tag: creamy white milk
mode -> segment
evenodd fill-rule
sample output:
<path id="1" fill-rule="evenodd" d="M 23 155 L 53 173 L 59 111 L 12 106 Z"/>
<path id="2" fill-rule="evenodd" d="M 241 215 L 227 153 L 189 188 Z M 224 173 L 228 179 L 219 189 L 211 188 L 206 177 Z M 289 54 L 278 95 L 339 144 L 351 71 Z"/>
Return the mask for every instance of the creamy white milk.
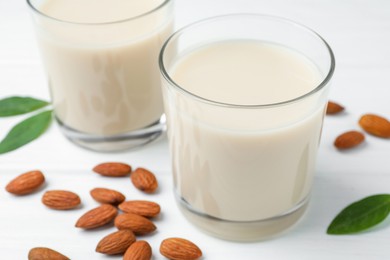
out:
<path id="1" fill-rule="evenodd" d="M 256 41 L 228 41 L 207 46 L 192 52 L 175 63 L 171 73 L 175 82 L 190 92 L 194 94 L 210 100 L 226 103 L 244 105 L 258 105 L 275 103 L 289 100 L 307 93 L 319 84 L 322 77 L 316 67 L 305 57 L 282 46 Z"/>
<path id="2" fill-rule="evenodd" d="M 166 10 L 162 9 L 136 19 L 126 20 L 147 13 L 162 4 L 163 0 L 57 0 L 45 0 L 38 9 L 43 13 L 58 20 L 43 18 L 38 21 L 37 32 L 45 66 L 47 71 L 53 104 L 57 118 L 67 126 L 81 132 L 92 134 L 111 135 L 122 133 L 141 128 L 153 123 L 159 119 L 163 111 L 158 64 L 157 59 L 160 47 L 172 30 L 172 17 L 168 15 Z"/>
<path id="3" fill-rule="evenodd" d="M 172 156 L 175 187 L 178 194 L 185 201 L 198 213 L 229 221 L 259 221 L 286 214 L 305 200 L 310 190 L 315 164 L 315 160 L 320 138 L 324 106 L 317 106 L 317 96 L 283 106 L 257 108 L 210 105 L 206 102 L 197 100 L 187 93 L 175 92 L 167 86 L 165 90 L 169 136 Z M 174 62 L 169 71 L 172 80 L 182 88 L 202 98 L 223 103 L 241 105 L 262 105 L 290 100 L 308 93 L 320 84 L 322 76 L 317 67 L 303 55 L 282 46 L 258 41 L 246 41 L 221 41 L 190 51 Z M 223 230 L 225 224 L 206 221 L 199 226 L 216 225 L 212 228 Z M 241 229 L 234 229 L 225 232 L 240 233 Z M 254 226 L 253 233 L 259 232 Z M 296 222 L 297 217 L 290 221 Z"/>

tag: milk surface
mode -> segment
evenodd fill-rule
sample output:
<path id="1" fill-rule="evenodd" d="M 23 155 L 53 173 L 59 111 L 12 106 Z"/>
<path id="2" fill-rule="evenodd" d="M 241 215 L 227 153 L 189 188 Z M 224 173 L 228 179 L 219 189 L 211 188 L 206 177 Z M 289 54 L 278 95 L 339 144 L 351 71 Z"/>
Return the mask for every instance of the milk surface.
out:
<path id="1" fill-rule="evenodd" d="M 60 20 L 78 23 L 104 23 L 115 22 L 135 17 L 141 15 L 150 11 L 157 7 L 165 1 L 161 0 L 149 0 L 147 1 L 137 0 L 62 0 L 45 0 L 40 9 L 43 13 Z"/>
<path id="2" fill-rule="evenodd" d="M 163 111 L 159 73 L 157 59 L 160 47 L 172 30 L 172 17 L 168 16 L 166 10 L 160 10 L 133 20 L 129 20 L 152 10 L 164 2 L 163 0 L 82 0 L 45 0 L 39 7 L 40 11 L 46 15 L 56 19 L 41 18 L 37 27 L 38 39 L 47 73 L 56 117 L 65 125 L 75 130 L 85 133 L 103 135 L 114 135 L 142 128 L 153 123 L 159 119 Z"/>
<path id="3" fill-rule="evenodd" d="M 256 108 L 247 106 L 269 104 L 286 101 L 305 95 L 320 84 L 322 76 L 316 66 L 304 56 L 283 46 L 259 41 L 222 41 L 189 51 L 173 64 L 169 70 L 169 74 L 174 82 L 185 90 L 176 93 L 169 87 L 165 87 L 167 118 L 175 186 L 177 194 L 196 212 L 224 220 L 233 221 L 258 221 L 285 214 L 305 200 L 309 194 L 315 166 L 315 160 L 320 138 L 324 106 L 317 104 L 317 100 L 309 99 L 283 106 Z M 219 105 L 210 105 L 207 100 L 223 103 Z M 244 105 L 248 107 L 231 107 L 224 104 Z M 206 100 L 198 100 L 184 91 Z"/>

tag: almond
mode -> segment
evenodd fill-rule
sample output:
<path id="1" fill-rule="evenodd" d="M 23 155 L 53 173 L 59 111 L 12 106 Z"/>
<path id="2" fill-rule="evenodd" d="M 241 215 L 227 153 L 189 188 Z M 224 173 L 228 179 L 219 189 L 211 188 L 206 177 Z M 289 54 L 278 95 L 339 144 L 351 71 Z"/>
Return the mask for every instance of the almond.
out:
<path id="1" fill-rule="evenodd" d="M 35 171 L 30 171 L 22 174 L 10 181 L 6 187 L 6 190 L 10 193 L 17 195 L 23 195 L 28 194 L 36 190 L 45 182 L 45 178 L 42 172 L 38 170 L 33 170 Z"/>
<path id="2" fill-rule="evenodd" d="M 116 217 L 117 213 L 117 209 L 113 206 L 109 204 L 104 204 L 87 212 L 79 218 L 77 222 L 76 223 L 76 227 L 86 229 L 91 229 L 99 227 L 104 225 L 108 223 L 114 219 Z"/>
<path id="3" fill-rule="evenodd" d="M 56 251 L 49 248 L 43 247 L 37 247 L 31 249 L 28 254 L 28 260 L 68 260 L 71 259 L 67 257 Z"/>
<path id="4" fill-rule="evenodd" d="M 160 212 L 160 208 L 159 204 L 156 203 L 151 201 L 141 200 L 132 200 L 130 201 L 126 201 L 122 203 L 118 206 L 123 212 L 127 213 L 131 213 L 139 215 L 146 217 L 153 217 L 157 216 Z"/>
<path id="5" fill-rule="evenodd" d="M 344 107 L 337 103 L 332 101 L 328 101 L 326 112 L 327 115 L 330 115 L 340 113 L 340 112 L 344 111 Z"/>
<path id="6" fill-rule="evenodd" d="M 170 259 L 175 260 L 194 260 L 200 258 L 202 255 L 202 253 L 198 246 L 195 245 L 195 244 L 188 240 L 181 238 L 170 238 L 163 240 L 160 246 L 160 253 L 164 256 Z"/>
<path id="7" fill-rule="evenodd" d="M 101 175 L 111 177 L 121 177 L 130 174 L 132 169 L 130 165 L 124 163 L 116 162 L 107 162 L 98 165 L 93 168 L 93 171 Z"/>
<path id="8" fill-rule="evenodd" d="M 359 125 L 368 133 L 374 135 L 378 137 L 386 138 L 390 138 L 390 122 L 385 118 L 377 115 L 371 114 L 366 114 L 361 117 L 359 121 Z"/>
<path id="9" fill-rule="evenodd" d="M 150 260 L 152 257 L 152 249 L 148 242 L 143 240 L 141 240 L 133 243 L 126 251 L 124 255 L 123 260 Z"/>
<path id="10" fill-rule="evenodd" d="M 118 254 L 122 254 L 128 249 L 130 245 L 136 241 L 136 238 L 134 234 L 131 230 L 125 229 L 124 230 L 120 230 L 110 234 L 104 237 L 98 244 L 96 248 L 96 252 L 97 252 L 110 255 Z"/>
<path id="11" fill-rule="evenodd" d="M 365 140 L 363 133 L 356 131 L 349 131 L 340 135 L 335 139 L 334 143 L 335 147 L 341 150 L 345 149 L 349 149 L 355 147 L 360 144 Z"/>
<path id="12" fill-rule="evenodd" d="M 156 230 L 156 226 L 148 219 L 139 215 L 134 214 L 130 213 L 125 213 L 117 216 L 114 221 L 114 225 L 119 229 L 129 229 L 133 231 L 135 235 L 144 235 L 152 232 Z"/>
<path id="13" fill-rule="evenodd" d="M 133 184 L 138 189 L 147 193 L 153 193 L 158 187 L 158 183 L 156 178 L 154 174 L 146 169 L 142 168 L 138 168 L 133 172 L 131 173 L 130 177 Z"/>
<path id="14" fill-rule="evenodd" d="M 104 204 L 109 204 L 116 205 L 123 202 L 125 200 L 125 196 L 121 193 L 115 190 L 104 188 L 96 188 L 90 191 L 90 195 L 97 201 Z"/>
<path id="15" fill-rule="evenodd" d="M 53 209 L 62 210 L 72 209 L 78 206 L 81 202 L 80 197 L 76 194 L 70 191 L 62 190 L 52 190 L 50 191 L 46 191 L 43 196 L 42 199 L 42 203 L 48 207 Z"/>

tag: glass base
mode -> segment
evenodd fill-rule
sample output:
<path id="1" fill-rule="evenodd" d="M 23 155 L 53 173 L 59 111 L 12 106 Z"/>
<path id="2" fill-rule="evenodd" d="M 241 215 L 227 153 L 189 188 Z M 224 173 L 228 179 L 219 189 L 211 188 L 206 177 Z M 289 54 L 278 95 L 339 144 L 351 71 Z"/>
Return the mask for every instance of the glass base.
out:
<path id="1" fill-rule="evenodd" d="M 106 136 L 83 133 L 69 127 L 62 122 L 57 118 L 56 119 L 59 125 L 62 132 L 69 140 L 77 145 L 90 150 L 101 152 L 113 152 L 126 150 L 140 147 L 145 145 L 151 142 L 156 139 L 165 131 L 166 127 L 165 118 L 164 114 L 159 120 L 152 124 L 142 129 L 138 129 L 133 131 L 116 135 Z"/>
<path id="2" fill-rule="evenodd" d="M 274 217 L 256 221 L 231 221 L 217 218 L 194 210 L 183 198 L 176 196 L 176 198 L 179 208 L 185 217 L 192 223 L 203 231 L 208 234 L 225 240 L 247 242 L 254 241 L 258 241 L 270 239 L 287 231 L 299 221 L 305 212 L 309 201 L 308 196 L 295 207 L 291 210 L 283 214 Z"/>

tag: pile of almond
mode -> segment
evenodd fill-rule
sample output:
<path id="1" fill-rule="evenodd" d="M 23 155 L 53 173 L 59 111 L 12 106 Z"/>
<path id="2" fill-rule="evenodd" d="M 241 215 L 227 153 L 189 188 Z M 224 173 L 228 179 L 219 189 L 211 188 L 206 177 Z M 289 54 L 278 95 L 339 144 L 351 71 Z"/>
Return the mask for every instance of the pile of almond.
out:
<path id="1" fill-rule="evenodd" d="M 365 114 L 359 118 L 358 123 L 363 130 L 367 133 L 377 137 L 384 138 L 390 138 L 390 121 L 383 117 L 378 115 L 372 114 Z M 355 130 L 351 130 L 341 134 L 335 139 L 334 144 L 337 149 L 342 150 L 349 149 L 357 146 L 364 142 L 365 138 L 364 133 Z M 344 111 L 345 109 L 343 106 L 333 101 L 329 101 L 326 112 L 327 115 L 331 115 L 338 114 Z"/>
<path id="2" fill-rule="evenodd" d="M 122 254 L 125 260 L 135 259 L 146 260 L 152 258 L 152 248 L 146 240 L 137 240 L 137 236 L 153 233 L 157 228 L 152 219 L 159 215 L 161 210 L 160 205 L 153 201 L 139 200 L 127 200 L 121 192 L 103 187 L 97 187 L 90 191 L 91 197 L 102 205 L 85 212 L 75 223 L 75 227 L 90 230 L 112 223 L 118 230 L 103 237 L 97 245 L 95 251 L 103 254 L 112 255 Z M 133 171 L 130 165 L 117 162 L 109 162 L 100 164 L 93 168 L 94 172 L 103 176 L 112 177 L 121 177 L 129 175 L 132 183 L 138 189 L 146 193 L 154 193 L 158 188 L 158 182 L 154 174 L 147 169 L 139 168 Z M 171 237 L 163 240 L 160 245 L 160 253 L 167 258 L 177 260 L 194 260 L 201 257 L 202 253 L 198 246 L 192 242 L 183 238 Z M 6 186 L 7 191 L 16 195 L 24 195 L 29 194 L 40 189 L 46 181 L 42 171 L 35 170 L 19 175 Z M 53 210 L 69 210 L 79 207 L 81 200 L 77 194 L 71 191 L 63 190 L 46 190 L 42 197 L 42 203 Z M 30 250 L 28 260 L 49 259 L 56 259 L 60 260 L 69 258 L 54 250 L 46 247 L 37 247 Z"/>

